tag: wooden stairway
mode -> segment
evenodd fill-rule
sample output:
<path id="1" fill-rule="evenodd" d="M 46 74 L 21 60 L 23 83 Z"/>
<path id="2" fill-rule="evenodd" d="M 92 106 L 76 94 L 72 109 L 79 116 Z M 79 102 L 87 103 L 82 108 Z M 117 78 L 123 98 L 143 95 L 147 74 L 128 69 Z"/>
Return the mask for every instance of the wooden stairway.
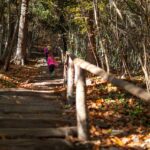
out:
<path id="1" fill-rule="evenodd" d="M 0 150 L 18 150 L 27 149 L 36 150 L 45 149 L 43 150 L 51 149 L 55 150 L 59 149 L 63 150 L 69 149 L 73 149 L 73 145 L 68 141 L 65 138 L 70 135 L 76 135 L 76 127 L 71 127 L 72 125 L 70 121 L 63 118 L 63 107 L 58 99 L 59 97 L 55 95 L 49 96 L 49 100 L 41 97 L 34 96 L 34 94 L 31 96 L 16 96 L 18 92 L 14 91 L 15 95 L 8 95 L 3 92 L 0 96 Z M 13 94 L 13 92 L 9 92 L 11 93 Z"/>
<path id="2" fill-rule="evenodd" d="M 41 70 L 45 72 L 40 76 L 36 78 L 33 84 L 39 88 L 38 90 L 14 89 L 0 89 L 0 150 L 67 150 L 74 149 L 73 144 L 66 139 L 70 135 L 76 136 L 76 129 L 71 121 L 65 119 L 63 114 L 64 110 L 63 106 L 60 100 L 61 96 L 50 91 L 53 90 L 53 87 L 62 85 L 62 79 L 60 79 L 52 80 L 49 79 L 49 75 L 45 67 L 41 66 Z"/>

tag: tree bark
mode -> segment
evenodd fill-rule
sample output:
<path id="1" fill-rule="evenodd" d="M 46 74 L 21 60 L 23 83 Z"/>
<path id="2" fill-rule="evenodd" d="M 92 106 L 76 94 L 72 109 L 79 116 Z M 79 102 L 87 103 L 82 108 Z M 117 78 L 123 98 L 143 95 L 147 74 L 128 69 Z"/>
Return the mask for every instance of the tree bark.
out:
<path id="1" fill-rule="evenodd" d="M 12 41 L 14 41 L 13 46 L 15 42 L 16 41 L 12 40 L 13 38 L 15 27 L 16 22 L 17 22 L 14 17 L 15 12 L 12 9 L 13 6 L 10 0 L 7 5 L 7 9 L 8 13 L 7 16 L 7 20 L 4 14 L 4 18 L 3 30 L 2 41 L 2 54 L 0 59 L 1 59 L 3 65 L 5 64 L 6 60 L 7 56 L 8 58 L 10 48 L 11 46 Z"/>
<path id="2" fill-rule="evenodd" d="M 88 56 L 86 57 L 88 57 L 88 61 L 89 61 L 93 64 L 98 65 L 96 66 L 100 66 L 100 61 L 97 55 L 96 48 L 95 34 L 94 31 L 95 31 L 94 26 L 94 14 L 93 10 L 91 10 L 90 9 L 89 14 L 88 27 L 89 25 L 88 32 L 88 53 L 87 51 Z"/>
<path id="3" fill-rule="evenodd" d="M 66 1 L 64 0 L 58 0 L 58 5 L 60 9 L 58 14 L 59 16 L 60 31 L 61 33 L 63 45 L 63 50 L 65 54 L 67 50 L 67 28 L 66 23 L 67 25 L 66 20 L 64 14 L 64 6 Z"/>
<path id="4" fill-rule="evenodd" d="M 17 34 L 18 26 L 18 21 L 17 21 L 15 26 L 14 31 L 10 45 L 8 47 L 8 53 L 5 60 L 4 69 L 6 71 L 8 71 L 9 66 L 12 53 L 13 47 L 15 42 L 15 38 Z"/>
<path id="5" fill-rule="evenodd" d="M 21 8 L 21 12 L 19 26 L 18 38 L 17 47 L 16 53 L 15 57 L 14 62 L 19 65 L 24 65 L 25 61 L 24 63 L 25 60 L 26 52 L 26 45 L 25 41 L 26 39 L 27 23 L 27 16 L 28 6 L 29 0 L 22 0 Z"/>
<path id="6" fill-rule="evenodd" d="M 0 13 L 0 59 L 2 55 L 2 50 L 3 46 L 4 42 L 3 44 L 4 32 L 4 1 L 1 2 Z"/>

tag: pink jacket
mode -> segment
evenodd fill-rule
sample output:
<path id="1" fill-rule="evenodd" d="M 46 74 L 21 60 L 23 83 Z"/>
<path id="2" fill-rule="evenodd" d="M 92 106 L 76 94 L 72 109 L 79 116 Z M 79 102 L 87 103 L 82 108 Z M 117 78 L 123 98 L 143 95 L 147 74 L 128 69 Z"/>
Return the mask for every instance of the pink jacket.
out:
<path id="1" fill-rule="evenodd" d="M 53 65 L 58 66 L 58 64 L 53 57 L 49 56 L 47 60 L 47 62 L 48 66 Z"/>

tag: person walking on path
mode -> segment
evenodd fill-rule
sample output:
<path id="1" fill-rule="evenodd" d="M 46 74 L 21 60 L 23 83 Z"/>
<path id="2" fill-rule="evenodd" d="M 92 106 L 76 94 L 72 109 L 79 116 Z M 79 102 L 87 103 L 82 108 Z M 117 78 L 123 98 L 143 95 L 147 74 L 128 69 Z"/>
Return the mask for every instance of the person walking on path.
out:
<path id="1" fill-rule="evenodd" d="M 48 56 L 48 52 L 49 54 L 48 49 L 46 46 L 44 49 L 44 52 L 46 60 L 47 62 Z"/>
<path id="2" fill-rule="evenodd" d="M 49 72 L 51 77 L 54 77 L 55 73 L 55 69 L 58 65 L 58 64 L 55 59 L 52 53 L 50 52 L 49 51 L 47 61 Z"/>

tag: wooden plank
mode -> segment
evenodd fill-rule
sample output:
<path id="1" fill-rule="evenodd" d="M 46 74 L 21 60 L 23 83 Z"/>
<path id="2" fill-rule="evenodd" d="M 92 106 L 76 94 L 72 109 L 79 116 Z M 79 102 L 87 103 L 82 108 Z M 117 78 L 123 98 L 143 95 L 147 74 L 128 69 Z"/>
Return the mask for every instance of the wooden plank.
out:
<path id="1" fill-rule="evenodd" d="M 14 129 L 10 128 L 0 128 L 0 137 L 3 138 L 5 137 L 5 139 L 8 138 L 25 138 L 23 139 L 28 138 L 43 138 L 41 137 L 49 138 L 64 138 L 68 136 L 77 136 L 77 131 L 76 127 L 61 127 L 59 128 L 12 128 Z"/>
<path id="2" fill-rule="evenodd" d="M 59 101 L 51 101 L 51 103 L 50 101 L 48 105 L 47 103 L 45 104 L 44 102 L 40 103 L 30 104 L 26 103 L 28 104 L 17 103 L 13 104 L 0 104 L 0 109 L 3 108 L 7 107 L 6 108 L 12 107 L 10 108 L 16 108 L 21 107 L 19 108 L 24 108 L 28 107 L 29 109 L 34 108 L 32 109 L 36 108 L 34 109 L 41 109 L 39 108 L 44 109 L 53 109 L 55 106 L 57 109 L 61 109 L 62 107 L 63 106 L 59 103 L 57 102 Z"/>
<path id="3" fill-rule="evenodd" d="M 1 94 L 6 92 L 6 93 L 10 94 L 8 93 L 18 93 L 16 92 L 20 93 L 18 92 L 23 93 L 24 93 L 28 92 L 32 94 L 34 93 L 37 94 L 41 94 L 39 93 L 46 94 L 52 94 L 48 91 L 47 91 L 43 90 L 45 91 L 33 90 L 21 88 L 2 88 L 4 89 L 0 89 L 0 92 Z"/>
<path id="4" fill-rule="evenodd" d="M 4 89 L 0 89 L 0 95 L 11 95 L 24 96 L 28 96 L 26 95 L 30 96 L 43 97 L 50 97 L 52 95 L 56 95 L 57 96 L 52 89 L 51 91 L 49 90 L 31 90 L 20 88 L 6 88 Z"/>
<path id="5" fill-rule="evenodd" d="M 29 128 L 29 127 L 33 128 L 33 127 L 37 128 L 50 127 L 58 127 L 62 126 L 71 125 L 71 122 L 70 121 L 58 118 L 57 120 L 57 118 L 43 119 L 24 119 L 18 118 L 20 119 L 0 119 L 0 128 Z"/>
<path id="6" fill-rule="evenodd" d="M 51 139 L 23 139 L 17 140 L 19 139 L 13 140 L 0 140 L 0 149 L 3 150 L 27 150 L 25 149 L 32 150 L 73 150 L 74 148 L 73 144 L 70 142 L 64 139 L 53 138 Z"/>
<path id="7" fill-rule="evenodd" d="M 24 105 L 26 104 L 22 105 L 18 104 L 19 105 L 13 104 L 15 105 L 11 104 L 10 105 L 8 104 L 1 104 L 0 107 L 0 112 L 7 113 L 36 113 L 34 112 L 39 113 L 51 113 L 55 112 L 56 113 L 62 113 L 62 111 L 60 107 L 59 109 L 59 105 L 55 107 L 52 105 Z"/>
<path id="8" fill-rule="evenodd" d="M 33 95 L 31 96 L 26 96 L 28 95 L 24 96 L 10 95 L 5 94 L 7 95 L 0 95 L 0 104 L 17 104 L 15 103 L 19 104 L 17 103 L 22 104 L 36 104 L 43 103 L 47 104 L 52 102 L 57 101 L 61 98 L 60 97 L 59 95 L 53 95 L 46 97 L 38 97 Z"/>
<path id="9" fill-rule="evenodd" d="M 38 86 L 51 85 L 49 86 L 53 85 L 51 86 L 56 85 L 58 86 L 59 85 L 63 85 L 63 81 L 64 83 L 63 79 L 57 79 L 53 80 L 49 80 L 41 82 L 31 83 L 29 83 L 33 85 L 31 86 Z"/>
<path id="10" fill-rule="evenodd" d="M 20 113 L 22 114 L 18 113 L 5 113 L 7 114 L 3 113 L 0 113 L 0 119 L 11 119 L 9 118 L 14 119 L 18 119 L 16 118 L 20 119 L 18 118 L 25 119 L 43 119 L 58 118 L 62 118 L 62 114 L 54 113 Z"/>

